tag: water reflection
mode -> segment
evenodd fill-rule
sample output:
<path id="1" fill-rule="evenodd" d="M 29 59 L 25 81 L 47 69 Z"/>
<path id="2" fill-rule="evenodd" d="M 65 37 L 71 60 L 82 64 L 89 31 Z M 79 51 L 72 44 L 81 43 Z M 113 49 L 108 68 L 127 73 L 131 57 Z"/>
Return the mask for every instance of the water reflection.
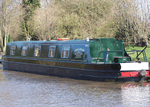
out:
<path id="1" fill-rule="evenodd" d="M 124 106 L 135 107 L 139 106 L 142 107 L 149 107 L 150 101 L 150 90 L 149 83 L 143 83 L 142 85 L 140 84 L 123 84 L 121 93 L 122 97 L 122 101 Z"/>
<path id="2" fill-rule="evenodd" d="M 114 107 L 132 107 L 136 106 L 147 107 L 150 103 L 149 101 L 150 97 L 149 88 L 149 84 L 145 85 L 142 86 L 138 84 L 128 83 L 103 82 L 88 81 L 69 79 L 55 77 L 39 75 L 19 72 L 11 71 L 0 71 L 0 102 L 1 106 L 0 107 L 11 107 L 13 106 L 18 107 L 22 106 L 23 107 L 42 107 L 40 106 L 47 107 L 80 107 Z M 134 85 L 136 86 L 131 86 Z"/>

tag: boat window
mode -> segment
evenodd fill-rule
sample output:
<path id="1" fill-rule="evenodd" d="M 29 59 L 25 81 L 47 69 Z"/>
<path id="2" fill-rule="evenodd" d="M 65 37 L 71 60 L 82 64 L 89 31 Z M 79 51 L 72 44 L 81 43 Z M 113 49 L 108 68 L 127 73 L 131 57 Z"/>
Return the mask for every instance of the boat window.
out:
<path id="1" fill-rule="evenodd" d="M 54 57 L 55 55 L 55 50 L 56 46 L 50 46 L 49 48 L 49 52 L 48 57 Z"/>
<path id="2" fill-rule="evenodd" d="M 34 56 L 40 56 L 40 52 L 41 48 L 40 46 L 36 47 L 35 48 Z"/>
<path id="3" fill-rule="evenodd" d="M 11 46 L 10 55 L 15 55 L 15 52 L 16 46 Z"/>
<path id="4" fill-rule="evenodd" d="M 64 46 L 63 45 L 62 50 L 61 58 L 68 58 L 69 56 L 70 46 Z"/>
<path id="5" fill-rule="evenodd" d="M 28 46 L 23 46 L 22 49 L 22 54 L 21 52 L 22 56 L 26 56 L 27 54 L 27 52 Z"/>

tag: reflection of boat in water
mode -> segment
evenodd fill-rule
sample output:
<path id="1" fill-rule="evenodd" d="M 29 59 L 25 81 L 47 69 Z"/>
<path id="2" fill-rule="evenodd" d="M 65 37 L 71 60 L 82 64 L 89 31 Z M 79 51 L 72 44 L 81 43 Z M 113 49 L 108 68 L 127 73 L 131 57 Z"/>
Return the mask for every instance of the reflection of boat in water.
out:
<path id="1" fill-rule="evenodd" d="M 37 73 L 50 75 L 66 77 L 73 78 L 91 80 L 99 80 L 97 81 L 104 80 L 132 80 L 137 81 L 141 80 L 142 77 L 149 76 L 149 64 L 146 60 L 146 55 L 144 50 L 142 50 L 144 56 L 145 62 L 135 61 L 137 62 L 131 61 L 131 58 L 127 53 L 124 47 L 123 41 L 118 41 L 113 38 L 99 38 L 101 39 L 73 40 L 66 40 L 62 39 L 47 41 L 19 41 L 8 43 L 7 44 L 6 51 L 6 55 L 2 56 L 3 60 L 2 64 L 4 69 L 17 70 L 27 72 Z"/>
<path id="2" fill-rule="evenodd" d="M 127 107 L 125 106 L 132 107 L 149 107 L 150 99 L 149 101 L 150 95 L 150 87 L 149 83 L 143 83 L 142 85 L 140 84 L 141 85 L 137 84 L 126 84 L 122 85 L 122 89 L 121 91 L 122 97 L 122 101 L 123 107 Z"/>
<path id="3" fill-rule="evenodd" d="M 147 87 L 145 86 L 150 86 L 150 84 L 148 83 L 143 83 L 141 84 L 124 84 L 122 85 L 122 89 L 126 89 L 125 90 L 129 88 L 135 88 L 141 86 Z"/>

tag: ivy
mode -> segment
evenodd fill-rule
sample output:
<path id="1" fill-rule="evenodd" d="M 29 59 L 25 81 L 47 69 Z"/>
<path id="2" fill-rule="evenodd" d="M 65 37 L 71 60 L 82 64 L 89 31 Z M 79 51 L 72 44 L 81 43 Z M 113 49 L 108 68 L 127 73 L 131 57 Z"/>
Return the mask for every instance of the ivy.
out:
<path id="1" fill-rule="evenodd" d="M 28 35 L 33 36 L 31 35 L 35 33 L 31 32 L 33 30 L 29 29 L 29 26 L 27 25 L 28 21 L 30 21 L 31 20 L 33 15 L 36 8 L 39 7 L 40 9 L 40 0 L 22 0 L 22 4 L 23 2 L 22 7 L 23 9 L 24 7 L 25 12 L 23 20 L 21 27 L 22 28 L 22 32 L 21 36 L 24 41 L 26 38 L 26 36 L 30 36 Z"/>

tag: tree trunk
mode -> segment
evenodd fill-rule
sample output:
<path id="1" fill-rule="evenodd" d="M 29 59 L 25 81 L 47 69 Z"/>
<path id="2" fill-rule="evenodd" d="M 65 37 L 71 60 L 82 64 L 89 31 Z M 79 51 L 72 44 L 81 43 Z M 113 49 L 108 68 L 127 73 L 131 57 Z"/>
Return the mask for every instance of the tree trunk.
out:
<path id="1" fill-rule="evenodd" d="M 1 44 L 0 48 L 1 46 L 1 51 L 4 52 L 5 52 L 6 46 L 6 18 L 7 10 L 7 6 L 6 2 L 7 4 L 6 0 L 2 0 L 2 21 L 1 25 L 2 23 L 1 28 L 1 42 L 0 46 Z"/>
<path id="2" fill-rule="evenodd" d="M 1 32 L 1 29 L 0 31 L 0 51 L 3 51 L 3 40 Z"/>

